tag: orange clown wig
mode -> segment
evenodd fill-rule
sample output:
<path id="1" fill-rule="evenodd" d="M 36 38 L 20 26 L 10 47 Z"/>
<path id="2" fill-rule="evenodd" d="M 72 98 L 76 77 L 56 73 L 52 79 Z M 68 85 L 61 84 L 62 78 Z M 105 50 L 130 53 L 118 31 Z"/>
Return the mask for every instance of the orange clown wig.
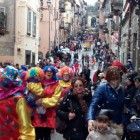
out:
<path id="1" fill-rule="evenodd" d="M 65 66 L 61 68 L 59 74 L 58 74 L 60 78 L 62 78 L 64 73 L 68 73 L 69 74 L 72 79 L 74 75 L 74 74 L 73 70 L 69 67 Z"/>

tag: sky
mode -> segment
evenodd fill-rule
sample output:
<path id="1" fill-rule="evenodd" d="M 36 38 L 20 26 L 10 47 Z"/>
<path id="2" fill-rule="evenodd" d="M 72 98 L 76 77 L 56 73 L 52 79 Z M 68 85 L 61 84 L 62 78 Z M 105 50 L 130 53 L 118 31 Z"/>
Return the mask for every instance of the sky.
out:
<path id="1" fill-rule="evenodd" d="M 93 5 L 99 0 L 84 0 L 86 1 L 88 5 Z"/>

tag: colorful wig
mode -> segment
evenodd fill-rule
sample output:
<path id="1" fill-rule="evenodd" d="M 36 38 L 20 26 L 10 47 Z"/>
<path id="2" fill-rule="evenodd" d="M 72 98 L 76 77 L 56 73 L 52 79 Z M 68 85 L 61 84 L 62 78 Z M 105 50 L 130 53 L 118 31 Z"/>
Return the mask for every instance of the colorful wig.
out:
<path id="1" fill-rule="evenodd" d="M 61 78 L 62 78 L 64 73 L 69 73 L 69 74 L 72 79 L 74 75 L 74 71 L 69 67 L 65 66 L 64 67 L 60 69 L 59 76 Z"/>
<path id="2" fill-rule="evenodd" d="M 53 73 L 53 79 L 51 80 L 58 80 L 58 77 L 56 75 L 56 70 L 54 66 L 45 66 L 45 68 L 43 70 L 45 74 L 48 70 L 48 69 L 52 69 L 51 70 Z"/>
<path id="3" fill-rule="evenodd" d="M 21 80 L 25 80 L 27 72 L 28 71 L 23 71 L 20 75 Z"/>
<path id="4" fill-rule="evenodd" d="M 40 79 L 44 79 L 44 75 L 45 77 L 43 70 L 41 68 L 37 67 L 32 67 L 34 68 L 29 69 L 26 74 L 26 79 L 28 80 L 29 79 L 33 79 L 37 77 Z"/>

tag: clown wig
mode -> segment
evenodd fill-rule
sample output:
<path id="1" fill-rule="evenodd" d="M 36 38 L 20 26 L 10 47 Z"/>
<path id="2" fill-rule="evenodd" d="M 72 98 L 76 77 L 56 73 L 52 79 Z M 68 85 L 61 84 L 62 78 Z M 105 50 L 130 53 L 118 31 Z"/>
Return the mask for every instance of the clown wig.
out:
<path id="1" fill-rule="evenodd" d="M 72 79 L 74 75 L 74 74 L 73 70 L 69 67 L 66 66 L 60 69 L 59 77 L 62 78 L 64 73 L 68 73 Z"/>
<path id="2" fill-rule="evenodd" d="M 37 67 L 32 67 L 34 68 L 29 69 L 26 74 L 26 78 L 27 80 L 30 79 L 37 77 L 41 78 L 39 79 L 44 79 L 44 75 L 45 77 L 43 70 L 41 68 Z"/>
<path id="3" fill-rule="evenodd" d="M 45 66 L 45 68 L 43 70 L 45 74 L 49 69 L 53 72 L 53 79 L 51 80 L 58 80 L 58 77 L 56 75 L 56 70 L 54 66 Z"/>

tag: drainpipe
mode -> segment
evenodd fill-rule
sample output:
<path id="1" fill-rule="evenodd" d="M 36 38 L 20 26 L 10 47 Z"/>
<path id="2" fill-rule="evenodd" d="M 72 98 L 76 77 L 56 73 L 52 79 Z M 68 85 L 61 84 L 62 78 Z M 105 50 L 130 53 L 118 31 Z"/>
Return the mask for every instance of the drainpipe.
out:
<path id="1" fill-rule="evenodd" d="M 16 43 L 16 0 L 14 0 L 14 18 L 15 16 L 14 21 L 14 43 Z"/>
<path id="2" fill-rule="evenodd" d="M 136 50 L 136 65 L 135 69 L 139 71 L 140 73 L 139 67 L 140 69 L 140 61 L 139 63 L 140 59 L 140 4 L 139 7 L 139 11 L 138 18 L 139 16 L 138 21 L 138 34 L 137 41 L 138 39 Z"/>
<path id="3" fill-rule="evenodd" d="M 121 11 L 119 17 L 120 15 L 120 21 L 119 34 L 119 39 L 118 43 L 119 41 L 118 48 L 118 53 L 119 61 L 121 61 L 120 55 L 121 57 L 120 53 L 121 41 L 122 29 L 122 25 L 121 27 L 122 21 L 122 13 Z"/>
<path id="4" fill-rule="evenodd" d="M 129 19 L 128 23 L 129 21 L 128 30 L 128 42 L 127 55 L 126 60 L 127 58 L 126 63 L 128 60 L 128 54 L 130 53 L 131 49 L 131 24 L 132 10 L 132 5 L 131 7 L 132 3 L 130 1 L 129 10 Z M 130 57 L 131 59 L 131 56 Z"/>
<path id="5" fill-rule="evenodd" d="M 57 39 L 56 30 L 56 22 L 57 18 L 56 20 L 57 11 L 56 8 L 57 10 L 56 5 L 56 0 L 55 1 L 55 6 L 54 10 L 55 14 L 55 31 L 54 42 L 54 46 L 53 50 L 56 46 L 56 37 Z"/>

